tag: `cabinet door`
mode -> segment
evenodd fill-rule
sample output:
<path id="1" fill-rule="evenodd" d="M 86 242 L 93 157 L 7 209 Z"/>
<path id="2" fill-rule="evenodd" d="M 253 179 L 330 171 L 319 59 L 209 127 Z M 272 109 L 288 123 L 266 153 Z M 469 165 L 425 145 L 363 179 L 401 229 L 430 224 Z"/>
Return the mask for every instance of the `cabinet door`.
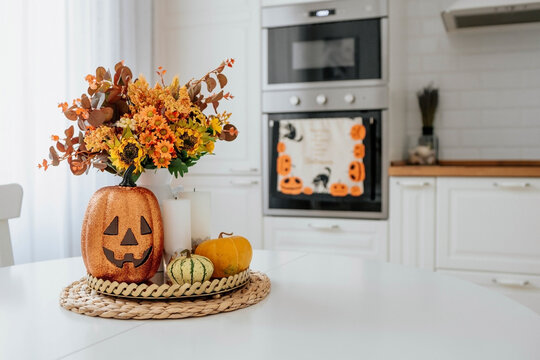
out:
<path id="1" fill-rule="evenodd" d="M 218 142 L 215 151 L 218 156 L 204 156 L 197 166 L 189 171 L 194 174 L 260 174 L 260 130 L 261 126 L 260 93 L 260 10 L 258 1 L 246 0 L 200 0 L 196 1 L 184 0 L 161 0 L 155 2 L 155 34 L 154 65 L 167 68 L 167 75 L 179 74 L 181 84 L 185 83 L 192 78 L 200 78 L 226 58 L 235 58 L 235 66 L 224 71 L 229 81 L 225 88 L 225 92 L 231 92 L 235 97 L 232 101 L 222 100 L 218 111 L 232 112 L 231 122 L 237 126 L 240 136 L 232 143 Z M 208 108 L 206 113 L 212 113 L 213 109 Z"/>
<path id="2" fill-rule="evenodd" d="M 540 180 L 527 178 L 439 178 L 437 184 L 437 268 L 478 270 L 517 273 L 540 274 Z"/>
<path id="3" fill-rule="evenodd" d="M 285 250 L 357 256 L 387 261 L 387 222 L 380 220 L 358 220 L 311 218 L 275 217 L 264 217 L 264 224 L 265 234 L 264 243 L 265 249 L 280 250 Z"/>
<path id="4" fill-rule="evenodd" d="M 200 191 L 210 191 L 212 198 L 212 208 L 211 212 L 212 222 L 212 235 L 217 236 L 221 231 L 230 232 L 246 237 L 250 242 L 253 248 L 262 248 L 262 200 L 261 179 L 257 176 L 234 177 L 230 176 L 195 176 L 191 175 L 177 181 L 176 182 L 184 186 L 184 191 L 192 191 L 193 187 Z"/>
<path id="5" fill-rule="evenodd" d="M 390 208 L 389 212 L 390 232 L 390 261 L 396 263 L 434 270 L 435 246 L 435 178 L 421 177 L 391 177 L 390 182 Z"/>

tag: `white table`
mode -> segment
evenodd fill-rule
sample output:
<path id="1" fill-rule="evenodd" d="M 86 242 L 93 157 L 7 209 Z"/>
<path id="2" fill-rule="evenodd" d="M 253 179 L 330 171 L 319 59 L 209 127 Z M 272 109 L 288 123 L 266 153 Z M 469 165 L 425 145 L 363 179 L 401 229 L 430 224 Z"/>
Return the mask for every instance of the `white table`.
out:
<path id="1" fill-rule="evenodd" d="M 81 258 L 74 258 L 0 268 L 0 359 L 49 359 L 63 357 L 70 359 L 293 359 L 501 359 L 540 359 L 540 316 L 523 306 L 501 295 L 464 281 L 416 269 L 354 258 L 289 252 L 255 251 L 252 268 L 266 272 L 272 281 L 272 291 L 268 298 L 254 306 L 233 312 L 200 318 L 158 321 L 116 320 L 89 317 L 66 311 L 57 304 L 61 288 L 85 274 Z"/>

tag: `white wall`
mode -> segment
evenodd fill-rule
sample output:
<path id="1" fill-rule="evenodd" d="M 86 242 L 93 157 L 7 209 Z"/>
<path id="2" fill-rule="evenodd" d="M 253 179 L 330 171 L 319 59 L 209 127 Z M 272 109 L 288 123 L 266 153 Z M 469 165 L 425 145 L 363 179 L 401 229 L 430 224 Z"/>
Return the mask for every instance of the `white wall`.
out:
<path id="1" fill-rule="evenodd" d="M 440 155 L 441 159 L 540 159 L 540 24 L 509 26 L 469 30 L 457 33 L 446 33 L 439 13 L 455 0 L 405 0 L 406 4 L 406 47 L 405 54 L 408 97 L 405 116 L 407 134 L 414 139 L 420 134 L 421 122 L 415 92 L 432 81 L 440 88 L 440 105 L 435 123 L 435 130 L 440 139 L 441 148 Z"/>

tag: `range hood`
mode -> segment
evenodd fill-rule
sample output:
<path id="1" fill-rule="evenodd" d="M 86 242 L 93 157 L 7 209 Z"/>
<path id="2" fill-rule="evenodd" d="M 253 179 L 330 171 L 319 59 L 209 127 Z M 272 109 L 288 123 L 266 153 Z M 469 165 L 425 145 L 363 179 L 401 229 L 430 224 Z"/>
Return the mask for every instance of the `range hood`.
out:
<path id="1" fill-rule="evenodd" d="M 458 29 L 488 26 L 518 24 L 534 22 L 540 21 L 540 0 L 458 0 L 441 14 L 447 31 L 453 31 Z"/>

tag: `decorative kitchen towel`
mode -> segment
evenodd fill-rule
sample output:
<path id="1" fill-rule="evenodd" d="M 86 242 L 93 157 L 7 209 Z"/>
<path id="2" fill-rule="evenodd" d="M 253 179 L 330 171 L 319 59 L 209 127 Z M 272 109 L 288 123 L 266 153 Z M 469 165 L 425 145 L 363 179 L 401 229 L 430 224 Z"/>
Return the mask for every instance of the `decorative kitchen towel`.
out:
<path id="1" fill-rule="evenodd" d="M 329 194 L 335 197 L 352 196 L 361 196 L 364 190 L 363 181 L 365 177 L 365 170 L 363 160 L 365 153 L 363 141 L 367 132 L 362 122 L 362 118 L 324 118 L 283 120 L 279 121 L 279 140 L 277 144 L 277 150 L 278 154 L 276 166 L 277 178 L 277 191 L 289 195 L 296 195 Z"/>

